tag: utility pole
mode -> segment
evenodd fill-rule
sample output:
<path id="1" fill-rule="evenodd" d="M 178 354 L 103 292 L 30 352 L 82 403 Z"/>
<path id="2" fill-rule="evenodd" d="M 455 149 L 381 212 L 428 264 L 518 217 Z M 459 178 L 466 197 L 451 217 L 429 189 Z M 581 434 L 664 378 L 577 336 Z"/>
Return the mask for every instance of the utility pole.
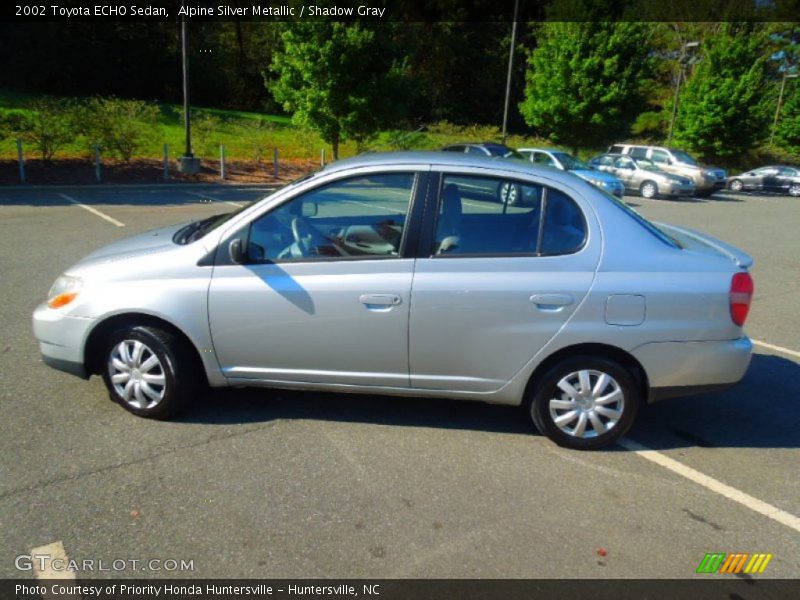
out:
<path id="1" fill-rule="evenodd" d="M 681 85 L 685 78 L 686 66 L 695 64 L 700 60 L 691 54 L 688 50 L 698 48 L 699 42 L 695 41 L 691 42 L 687 42 L 682 46 L 679 61 L 680 67 L 673 102 L 673 108 L 670 123 L 667 143 L 668 147 L 672 142 L 679 101 L 679 97 Z"/>
<path id="2" fill-rule="evenodd" d="M 789 73 L 788 69 L 784 69 L 780 89 L 779 96 L 769 142 L 770 146 L 773 144 L 776 131 L 782 106 L 784 93 L 787 79 L 798 78 L 798 73 Z"/>
<path id="3" fill-rule="evenodd" d="M 190 114 L 189 81 L 188 44 L 188 37 L 186 17 L 184 14 L 181 19 L 181 36 L 182 70 L 183 102 L 184 110 L 185 140 L 185 154 L 179 158 L 179 170 L 182 172 L 192 174 L 199 172 L 200 167 L 200 163 L 199 159 L 195 158 L 192 152 L 191 139 L 191 121 Z"/>
<path id="4" fill-rule="evenodd" d="M 505 144 L 507 136 L 507 124 L 510 96 L 510 92 L 514 55 L 516 40 L 518 9 L 519 0 L 515 0 L 511 39 L 506 87 L 502 131 L 502 143 Z"/>

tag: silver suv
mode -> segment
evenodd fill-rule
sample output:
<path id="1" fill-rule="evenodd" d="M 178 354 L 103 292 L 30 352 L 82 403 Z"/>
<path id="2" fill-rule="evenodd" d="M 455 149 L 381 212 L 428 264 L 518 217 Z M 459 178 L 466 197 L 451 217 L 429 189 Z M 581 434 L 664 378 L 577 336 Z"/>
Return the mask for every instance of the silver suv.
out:
<path id="1" fill-rule="evenodd" d="M 694 183 L 696 191 L 695 195 L 699 197 L 708 197 L 716 191 L 726 188 L 727 183 L 727 174 L 725 170 L 717 167 L 708 167 L 702 166 L 691 156 L 683 150 L 658 146 L 654 146 L 630 144 L 616 144 L 607 149 L 609 153 L 627 154 L 636 159 L 648 159 L 665 171 L 690 178 Z"/>
<path id="2" fill-rule="evenodd" d="M 742 328 L 752 298 L 751 258 L 738 249 L 696 231 L 648 222 L 622 202 L 569 173 L 522 162 L 435 152 L 372 154 L 340 161 L 236 212 L 140 234 L 98 250 L 66 270 L 32 318 L 45 363 L 80 376 L 101 375 L 113 400 L 136 415 L 164 419 L 194 401 L 200 386 L 253 386 L 461 399 L 523 406 L 539 430 L 561 445 L 588 450 L 611 444 L 631 426 L 641 402 L 731 386 L 746 373 L 752 347 Z M 532 202 L 514 206 L 498 202 L 493 190 L 508 181 Z"/>

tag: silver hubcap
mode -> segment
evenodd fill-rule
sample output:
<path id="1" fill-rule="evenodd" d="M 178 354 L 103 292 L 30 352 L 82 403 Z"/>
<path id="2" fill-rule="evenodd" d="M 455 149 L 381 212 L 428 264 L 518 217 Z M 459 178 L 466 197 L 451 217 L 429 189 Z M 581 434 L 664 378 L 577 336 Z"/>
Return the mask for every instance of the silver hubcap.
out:
<path id="1" fill-rule="evenodd" d="M 731 184 L 731 189 L 734 191 L 739 191 L 741 190 L 743 186 L 741 182 L 739 181 L 733 181 Z"/>
<path id="2" fill-rule="evenodd" d="M 115 346 L 111 351 L 108 362 L 108 372 L 115 391 L 127 404 L 140 409 L 149 409 L 154 407 L 163 400 L 166 388 L 165 372 L 161 363 L 157 356 L 148 346 L 137 340 L 124 340 Z"/>
<path id="3" fill-rule="evenodd" d="M 517 187 L 511 184 L 503 184 L 501 190 L 501 195 L 502 201 L 508 204 L 515 204 L 517 197 Z"/>
<path id="4" fill-rule="evenodd" d="M 789 191 L 791 196 L 800 196 L 800 185 L 795 185 L 791 186 Z"/>
<path id="5" fill-rule="evenodd" d="M 646 198 L 652 198 L 656 193 L 656 189 L 653 184 L 647 183 L 642 188 L 642 195 Z"/>
<path id="6" fill-rule="evenodd" d="M 549 412 L 554 423 L 561 431 L 572 437 L 585 438 L 593 438 L 612 430 L 622 417 L 624 410 L 624 395 L 621 388 L 614 378 L 603 372 L 592 370 L 581 370 L 567 375 L 558 382 L 555 396 L 549 400 Z"/>

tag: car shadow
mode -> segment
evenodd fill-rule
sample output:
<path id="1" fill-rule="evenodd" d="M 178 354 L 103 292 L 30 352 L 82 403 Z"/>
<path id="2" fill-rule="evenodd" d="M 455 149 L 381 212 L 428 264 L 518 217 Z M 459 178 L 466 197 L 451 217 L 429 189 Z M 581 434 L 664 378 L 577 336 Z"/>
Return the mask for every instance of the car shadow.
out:
<path id="1" fill-rule="evenodd" d="M 748 373 L 738 386 L 722 393 L 667 400 L 643 407 L 630 434 L 631 438 L 652 448 L 709 447 L 800 448 L 800 364 L 777 356 L 755 354 Z M 454 400 L 275 390 L 252 388 L 212 390 L 205 394 L 181 420 L 185 422 L 209 424 L 245 424 L 287 419 L 305 419 L 413 427 L 471 430 L 516 435 L 528 435 L 536 431 L 520 408 Z"/>

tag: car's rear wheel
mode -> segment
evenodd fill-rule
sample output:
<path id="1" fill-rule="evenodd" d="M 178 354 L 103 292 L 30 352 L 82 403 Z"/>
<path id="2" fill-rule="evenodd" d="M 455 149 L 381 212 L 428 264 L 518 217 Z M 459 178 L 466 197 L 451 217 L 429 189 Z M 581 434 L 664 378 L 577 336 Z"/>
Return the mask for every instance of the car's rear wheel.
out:
<path id="1" fill-rule="evenodd" d="M 658 194 L 658 189 L 656 183 L 648 180 L 642 183 L 640 187 L 640 193 L 642 197 L 649 199 L 655 198 Z"/>
<path id="2" fill-rule="evenodd" d="M 521 196 L 521 191 L 518 185 L 510 182 L 503 182 L 498 185 L 497 194 L 498 201 L 503 204 L 513 205 L 520 204 L 522 199 Z"/>
<path id="3" fill-rule="evenodd" d="M 735 179 L 730 182 L 729 187 L 730 191 L 738 192 L 742 191 L 743 187 L 743 183 L 741 180 Z"/>
<path id="4" fill-rule="evenodd" d="M 155 327 L 135 326 L 116 331 L 108 338 L 104 352 L 104 364 L 102 375 L 111 399 L 133 414 L 147 418 L 166 419 L 180 412 L 196 394 L 199 382 L 192 375 L 193 358 L 186 342 L 172 333 Z"/>
<path id="5" fill-rule="evenodd" d="M 560 446 L 582 450 L 598 449 L 610 445 L 627 432 L 634 420 L 640 403 L 640 393 L 633 375 L 625 368 L 616 362 L 609 359 L 589 356 L 575 356 L 563 360 L 548 371 L 537 384 L 528 402 L 529 413 L 538 430 Z"/>

